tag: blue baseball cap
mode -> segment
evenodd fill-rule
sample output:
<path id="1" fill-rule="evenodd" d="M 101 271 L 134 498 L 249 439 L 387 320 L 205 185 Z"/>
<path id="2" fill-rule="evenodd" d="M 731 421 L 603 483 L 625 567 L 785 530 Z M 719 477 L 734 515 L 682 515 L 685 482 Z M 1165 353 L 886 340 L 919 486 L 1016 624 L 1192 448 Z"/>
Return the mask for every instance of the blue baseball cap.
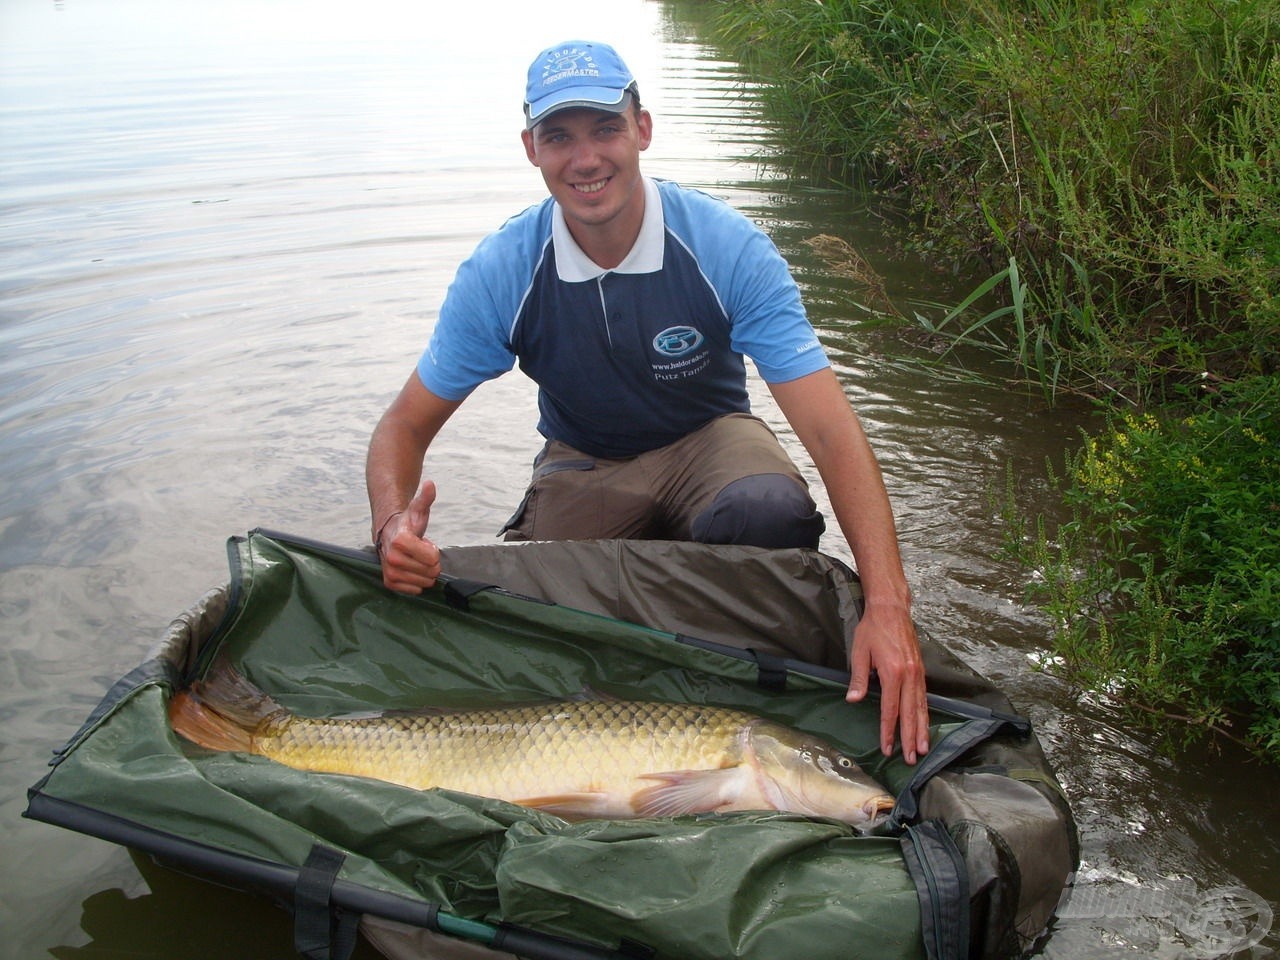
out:
<path id="1" fill-rule="evenodd" d="M 524 107 L 527 129 L 531 129 L 553 112 L 573 107 L 587 107 L 621 113 L 629 106 L 635 82 L 630 71 L 615 50 L 607 44 L 584 41 L 567 41 L 545 49 L 529 67 Z"/>

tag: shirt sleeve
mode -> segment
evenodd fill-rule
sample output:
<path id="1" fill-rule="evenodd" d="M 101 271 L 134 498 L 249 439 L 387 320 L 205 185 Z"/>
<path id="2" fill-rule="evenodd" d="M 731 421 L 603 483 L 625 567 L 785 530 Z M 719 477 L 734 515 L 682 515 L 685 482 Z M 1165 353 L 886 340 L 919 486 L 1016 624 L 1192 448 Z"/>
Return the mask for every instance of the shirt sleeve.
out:
<path id="1" fill-rule="evenodd" d="M 726 203 L 695 191 L 683 190 L 681 201 L 670 206 L 669 225 L 676 229 L 693 252 L 730 319 L 732 348 L 751 359 L 764 380 L 771 383 L 788 382 L 831 365 L 808 319 L 798 287 L 788 265 L 770 238 L 757 226 Z"/>
<path id="2" fill-rule="evenodd" d="M 516 362 L 509 335 L 547 241 L 550 220 L 543 204 L 513 218 L 479 244 L 473 254 L 461 264 L 448 289 L 428 345 L 418 361 L 417 372 L 424 387 L 450 402 L 464 399 L 480 384 L 510 371 Z"/>

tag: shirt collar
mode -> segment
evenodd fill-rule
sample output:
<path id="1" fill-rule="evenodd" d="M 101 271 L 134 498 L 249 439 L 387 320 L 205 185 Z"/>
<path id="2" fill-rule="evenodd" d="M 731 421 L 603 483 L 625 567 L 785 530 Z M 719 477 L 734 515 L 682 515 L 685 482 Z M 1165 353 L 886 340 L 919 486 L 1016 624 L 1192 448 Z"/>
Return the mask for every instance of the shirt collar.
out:
<path id="1" fill-rule="evenodd" d="M 656 183 L 647 177 L 642 180 L 645 192 L 645 210 L 639 235 L 631 250 L 617 267 L 608 270 L 599 266 L 586 255 L 572 237 L 560 206 L 556 204 L 553 211 L 552 236 L 559 279 L 565 282 L 580 282 L 597 279 L 608 273 L 644 274 L 662 270 L 663 262 L 665 226 L 660 195 Z"/>

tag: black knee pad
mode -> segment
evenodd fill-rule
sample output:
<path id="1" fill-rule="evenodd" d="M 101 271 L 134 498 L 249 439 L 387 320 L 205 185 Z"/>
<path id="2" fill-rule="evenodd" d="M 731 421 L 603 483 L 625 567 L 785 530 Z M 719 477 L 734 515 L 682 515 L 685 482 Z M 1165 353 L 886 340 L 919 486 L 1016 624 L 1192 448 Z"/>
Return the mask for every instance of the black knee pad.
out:
<path id="1" fill-rule="evenodd" d="M 803 547 L 816 549 L 826 523 L 803 486 L 784 474 L 761 474 L 741 478 L 730 483 L 717 494 L 710 506 L 694 518 L 691 529 L 693 540 L 706 543 L 750 545 L 771 548 Z"/>

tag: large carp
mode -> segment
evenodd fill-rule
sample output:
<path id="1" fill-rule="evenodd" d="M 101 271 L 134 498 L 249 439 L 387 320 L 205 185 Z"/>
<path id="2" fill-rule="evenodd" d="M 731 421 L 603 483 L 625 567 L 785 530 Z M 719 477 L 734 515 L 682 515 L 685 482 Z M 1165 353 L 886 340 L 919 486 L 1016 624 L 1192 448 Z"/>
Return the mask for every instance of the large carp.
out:
<path id="1" fill-rule="evenodd" d="M 292 714 L 234 670 L 224 666 L 172 697 L 168 713 L 174 731 L 205 748 L 255 753 L 298 769 L 370 777 L 420 789 L 437 787 L 510 801 L 571 819 L 656 817 L 708 812 L 775 810 L 832 818 L 863 827 L 893 807 L 893 798 L 850 758 L 815 736 L 731 708 L 596 698 L 452 712 L 399 713 L 353 718 L 311 719 Z"/>

